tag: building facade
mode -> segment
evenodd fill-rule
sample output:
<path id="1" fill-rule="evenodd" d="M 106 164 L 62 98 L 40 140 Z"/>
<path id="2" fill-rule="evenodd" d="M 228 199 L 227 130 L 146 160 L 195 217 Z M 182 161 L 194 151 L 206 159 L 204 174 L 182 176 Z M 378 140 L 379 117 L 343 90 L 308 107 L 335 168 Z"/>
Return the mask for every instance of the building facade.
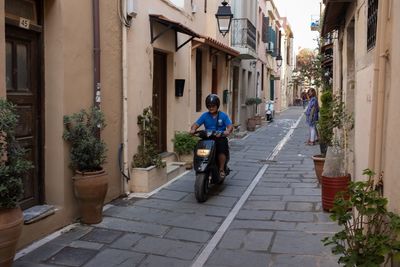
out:
<path id="1" fill-rule="evenodd" d="M 230 35 L 224 37 L 219 33 L 215 14 L 220 3 L 197 0 L 188 1 L 160 0 L 143 1 L 131 0 L 112 1 L 104 0 L 83 1 L 79 0 L 0 0 L 0 14 L 5 18 L 0 25 L 1 38 L 0 67 L 3 71 L 0 80 L 4 85 L 0 95 L 16 104 L 21 118 L 17 133 L 35 167 L 33 173 L 24 181 L 25 194 L 21 204 L 22 209 L 48 204 L 54 207 L 54 214 L 34 223 L 24 225 L 23 232 L 19 245 L 21 247 L 74 221 L 78 215 L 77 206 L 72 187 L 72 171 L 69 167 L 69 146 L 63 140 L 63 116 L 99 104 L 105 115 L 107 126 L 101 135 L 108 147 L 105 169 L 108 173 L 108 188 L 106 203 L 129 192 L 129 183 L 120 170 L 127 174 L 139 143 L 137 117 L 147 107 L 152 106 L 153 111 L 160 119 L 157 144 L 160 152 L 173 152 L 172 139 L 176 131 L 187 131 L 196 118 L 206 110 L 204 100 L 209 93 L 217 93 L 221 99 L 221 109 L 231 115 L 233 108 L 232 103 L 238 103 L 232 94 L 231 69 L 232 60 L 240 53 L 230 47 Z"/>
<path id="2" fill-rule="evenodd" d="M 378 173 L 383 172 L 383 182 L 384 194 L 389 200 L 389 207 L 396 212 L 400 211 L 398 190 L 400 185 L 396 175 L 399 170 L 396 160 L 400 150 L 396 141 L 396 134 L 399 130 L 398 116 L 400 112 L 397 100 L 399 93 L 395 86 L 399 83 L 400 55 L 397 49 L 400 39 L 397 33 L 400 32 L 399 14 L 400 8 L 400 3 L 394 0 L 380 1 L 353 1 L 341 2 L 325 0 L 325 11 L 322 32 L 323 37 L 334 31 L 338 39 L 333 39 L 333 91 L 341 95 L 348 110 L 353 113 L 355 124 L 354 132 L 349 141 L 351 151 L 348 160 L 353 179 L 358 180 L 365 179 L 362 175 L 362 170 L 368 167 Z"/>

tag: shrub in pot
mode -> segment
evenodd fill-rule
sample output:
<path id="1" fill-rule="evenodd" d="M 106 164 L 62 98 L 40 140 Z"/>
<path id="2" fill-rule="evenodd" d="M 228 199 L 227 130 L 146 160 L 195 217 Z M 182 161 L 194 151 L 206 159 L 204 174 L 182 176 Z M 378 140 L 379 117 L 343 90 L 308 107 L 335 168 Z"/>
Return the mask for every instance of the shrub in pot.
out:
<path id="1" fill-rule="evenodd" d="M 335 195 L 341 191 L 346 191 L 351 178 L 348 172 L 348 163 L 346 159 L 346 154 L 349 150 L 348 143 L 348 136 L 354 125 L 354 121 L 352 115 L 347 112 L 343 103 L 337 96 L 333 103 L 333 112 L 332 125 L 333 123 L 335 133 L 332 142 L 332 146 L 328 147 L 328 149 L 325 160 L 323 172 L 321 178 L 322 203 L 323 209 L 329 211 L 333 205 Z"/>
<path id="2" fill-rule="evenodd" d="M 92 107 L 89 111 L 82 109 L 80 112 L 64 116 L 64 132 L 63 137 L 70 145 L 70 158 L 71 162 L 70 166 L 75 174 L 73 177 L 74 191 L 75 195 L 78 200 L 79 208 L 82 222 L 88 224 L 94 224 L 102 221 L 102 210 L 108 186 L 107 174 L 103 168 L 103 164 L 105 163 L 107 150 L 105 142 L 101 139 L 100 134 L 106 125 L 104 115 L 100 109 L 96 107 Z"/>
<path id="3" fill-rule="evenodd" d="M 333 99 L 331 91 L 328 87 L 323 92 L 321 96 L 321 101 L 322 105 L 319 112 L 319 118 L 317 126 L 318 131 L 319 139 L 321 154 L 315 155 L 312 157 L 314 162 L 314 166 L 315 172 L 319 182 L 321 182 L 321 178 L 324 164 L 327 147 L 331 144 L 333 136 L 333 129 L 334 127 L 332 122 L 333 118 L 333 110 L 332 105 Z"/>
<path id="4" fill-rule="evenodd" d="M 161 157 L 157 150 L 156 144 L 157 128 L 156 129 L 157 122 L 157 118 L 153 115 L 151 106 L 144 109 L 142 114 L 138 116 L 137 123 L 140 129 L 138 133 L 140 139 L 140 143 L 138 146 L 137 152 L 133 157 L 132 164 L 133 178 L 130 182 L 131 191 L 136 192 L 149 192 L 167 182 L 167 176 L 165 168 L 166 164 L 161 158 Z"/>
<path id="5" fill-rule="evenodd" d="M 331 146 L 332 142 L 334 125 L 333 122 L 333 97 L 331 92 L 328 88 L 321 94 L 321 102 L 322 104 L 319 113 L 319 119 L 317 127 L 318 129 L 320 148 L 321 146 L 321 154 L 325 157 L 327 146 Z"/>
<path id="6" fill-rule="evenodd" d="M 398 238 L 400 231 L 400 216 L 387 210 L 387 199 L 383 197 L 380 183 L 374 183 L 374 172 L 366 168 L 363 174 L 369 176 L 367 181 L 350 182 L 350 184 L 347 192 L 339 194 L 335 199 L 331 217 L 335 221 L 344 229 L 322 240 L 325 245 L 330 245 L 333 254 L 340 255 L 338 263 L 347 266 L 365 266 L 378 267 L 387 262 L 394 256 L 398 258 L 400 254 L 400 242 Z M 378 182 L 383 181 L 380 178 Z"/>
<path id="7" fill-rule="evenodd" d="M 177 154 L 179 158 L 179 161 L 185 161 L 186 163 L 186 168 L 188 169 L 192 168 L 193 158 L 193 151 L 197 144 L 198 140 L 198 138 L 194 136 L 187 132 L 176 132 L 172 141 L 174 145 L 174 150 Z"/>
<path id="8" fill-rule="evenodd" d="M 15 130 L 18 118 L 15 107 L 9 102 L 4 99 L 0 99 L 0 266 L 11 267 L 16 250 L 17 242 L 22 230 L 23 217 L 22 212 L 18 204 L 19 199 L 22 197 L 23 189 L 22 179 L 27 172 L 33 167 L 30 161 L 26 160 L 24 150 L 20 148 L 15 138 Z"/>
<path id="9" fill-rule="evenodd" d="M 139 115 L 137 119 L 137 123 L 140 129 L 138 133 L 141 140 L 141 142 L 138 147 L 138 152 L 133 156 L 132 167 L 135 168 L 146 168 L 154 165 L 158 168 L 165 167 L 165 163 L 161 159 L 156 147 L 157 122 L 157 118 L 153 115 L 151 107 L 146 107 L 143 111 L 142 115 Z"/>

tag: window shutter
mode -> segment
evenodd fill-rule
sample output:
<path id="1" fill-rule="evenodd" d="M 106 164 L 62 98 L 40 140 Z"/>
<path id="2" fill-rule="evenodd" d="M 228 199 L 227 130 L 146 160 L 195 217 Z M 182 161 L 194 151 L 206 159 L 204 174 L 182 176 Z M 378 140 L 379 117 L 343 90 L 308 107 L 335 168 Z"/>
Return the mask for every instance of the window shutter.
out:
<path id="1" fill-rule="evenodd" d="M 269 42 L 268 41 L 268 34 L 269 26 L 268 28 L 269 22 L 269 17 L 264 16 L 263 18 L 262 31 L 262 41 L 265 43 Z"/>

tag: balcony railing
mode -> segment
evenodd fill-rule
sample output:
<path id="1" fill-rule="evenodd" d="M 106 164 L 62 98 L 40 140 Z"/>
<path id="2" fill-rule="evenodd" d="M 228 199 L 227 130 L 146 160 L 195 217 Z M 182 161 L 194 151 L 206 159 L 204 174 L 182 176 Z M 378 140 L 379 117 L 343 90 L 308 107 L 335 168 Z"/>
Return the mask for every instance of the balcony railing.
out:
<path id="1" fill-rule="evenodd" d="M 254 25 L 247 19 L 245 18 L 241 18 L 243 19 L 233 19 L 232 24 L 232 46 L 235 47 L 251 48 L 255 53 L 256 49 L 256 29 Z"/>

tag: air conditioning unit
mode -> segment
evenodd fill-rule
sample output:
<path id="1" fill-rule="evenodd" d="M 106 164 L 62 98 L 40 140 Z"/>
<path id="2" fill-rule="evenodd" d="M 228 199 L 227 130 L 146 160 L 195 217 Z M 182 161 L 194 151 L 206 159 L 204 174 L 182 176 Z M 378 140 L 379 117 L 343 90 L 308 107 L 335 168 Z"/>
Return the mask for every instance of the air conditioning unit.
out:
<path id="1" fill-rule="evenodd" d="M 274 43 L 272 42 L 267 42 L 266 52 L 269 53 L 273 53 L 274 51 Z"/>

